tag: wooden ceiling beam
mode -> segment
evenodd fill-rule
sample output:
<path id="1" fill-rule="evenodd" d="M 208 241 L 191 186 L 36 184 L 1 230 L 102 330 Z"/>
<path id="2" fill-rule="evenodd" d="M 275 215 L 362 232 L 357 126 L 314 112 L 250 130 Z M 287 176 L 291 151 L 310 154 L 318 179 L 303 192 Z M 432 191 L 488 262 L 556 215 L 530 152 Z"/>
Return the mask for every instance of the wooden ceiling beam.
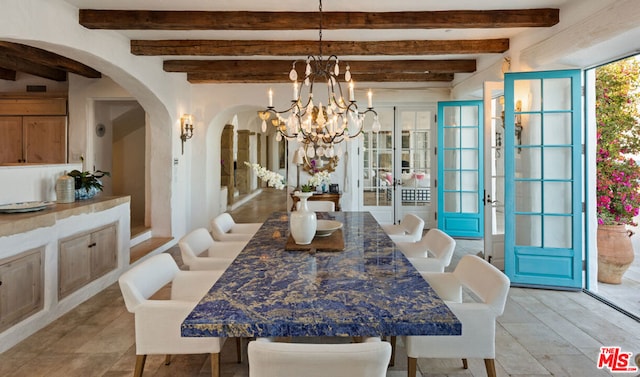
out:
<path id="1" fill-rule="evenodd" d="M 131 52 L 136 55 L 180 55 L 213 56 L 304 56 L 315 54 L 319 51 L 318 41 L 299 40 L 295 41 L 253 40 L 131 40 Z M 388 41 L 323 41 L 323 52 L 340 56 L 355 55 L 414 55 L 502 53 L 509 49 L 509 38 L 499 39 L 467 40 L 410 40 Z"/>
<path id="2" fill-rule="evenodd" d="M 187 80 L 191 83 L 195 84 L 210 83 L 290 83 L 288 75 L 284 74 L 265 73 L 243 72 L 195 72 L 193 73 L 187 73 Z M 454 77 L 454 73 L 422 73 L 385 72 L 381 73 L 353 73 L 353 80 L 357 82 L 432 82 L 436 81 L 451 82 Z"/>
<path id="3" fill-rule="evenodd" d="M 317 29 L 318 12 L 263 12 L 241 11 L 175 11 L 79 9 L 79 24 L 91 29 L 132 30 L 294 30 Z M 541 8 L 537 9 L 471 10 L 460 10 L 404 12 L 323 12 L 322 29 L 425 29 L 446 28 L 450 29 L 479 28 L 551 27 L 559 22 L 559 9 Z"/>
<path id="4" fill-rule="evenodd" d="M 2 68 L 0 68 L 0 79 L 2 80 L 15 81 L 16 79 L 16 71 L 14 70 Z"/>
<path id="5" fill-rule="evenodd" d="M 67 80 L 67 72 L 42 65 L 33 62 L 13 55 L 9 55 L 0 51 L 0 68 L 5 68 L 3 69 L 18 71 L 45 78 L 56 81 L 62 82 Z"/>
<path id="6" fill-rule="evenodd" d="M 42 49 L 26 45 L 0 41 L 0 53 L 9 56 L 14 56 L 19 59 L 25 60 L 41 66 L 46 66 L 56 70 L 70 72 L 89 78 L 101 78 L 101 73 L 88 66 L 73 60 Z"/>
<path id="7" fill-rule="evenodd" d="M 453 59 L 449 60 L 407 60 L 385 61 L 340 61 L 341 72 L 345 72 L 348 63 L 352 73 L 373 73 L 392 72 L 415 73 L 449 73 L 474 72 L 476 68 L 476 61 L 472 59 Z M 292 60 L 164 60 L 164 70 L 168 72 L 187 72 L 191 73 L 202 72 L 243 72 L 281 74 L 287 76 L 292 67 Z M 299 77 L 302 77 L 306 65 L 304 61 L 300 61 L 296 66 Z"/>

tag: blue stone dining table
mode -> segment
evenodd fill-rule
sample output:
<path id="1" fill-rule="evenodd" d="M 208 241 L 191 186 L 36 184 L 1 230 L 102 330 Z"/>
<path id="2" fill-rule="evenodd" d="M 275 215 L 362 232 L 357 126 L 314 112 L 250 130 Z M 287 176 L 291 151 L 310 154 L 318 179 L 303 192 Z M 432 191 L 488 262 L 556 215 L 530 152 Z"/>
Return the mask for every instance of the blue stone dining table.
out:
<path id="1" fill-rule="evenodd" d="M 287 212 L 274 212 L 268 219 L 224 273 L 182 323 L 181 334 L 185 337 L 288 337 L 311 336 L 392 336 L 415 335 L 461 335 L 461 323 L 390 239 L 369 212 L 318 212 L 318 218 L 333 219 L 343 223 L 344 251 L 286 251 L 285 246 L 289 236 Z"/>

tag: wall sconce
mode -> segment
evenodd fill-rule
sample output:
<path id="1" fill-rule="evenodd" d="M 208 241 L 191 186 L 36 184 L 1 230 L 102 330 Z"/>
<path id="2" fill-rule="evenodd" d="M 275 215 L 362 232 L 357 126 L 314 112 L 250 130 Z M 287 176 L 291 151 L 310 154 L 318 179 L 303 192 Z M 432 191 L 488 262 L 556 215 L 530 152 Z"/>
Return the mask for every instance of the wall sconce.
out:
<path id="1" fill-rule="evenodd" d="M 522 132 L 523 128 L 522 121 L 522 115 L 520 114 L 522 111 L 522 101 L 517 99 L 515 106 L 514 112 L 517 113 L 515 116 L 514 126 L 515 130 L 515 136 L 517 140 L 517 144 L 519 145 L 518 149 L 518 153 L 522 152 L 520 146 L 522 142 L 521 137 L 522 139 Z M 502 123 L 503 129 L 505 126 L 504 98 L 501 95 L 499 102 L 502 107 L 501 116 Z"/>
<path id="2" fill-rule="evenodd" d="M 184 143 L 193 136 L 193 122 L 192 117 L 190 114 L 186 114 L 181 117 L 181 131 L 180 138 L 182 141 L 182 154 L 184 154 Z"/>
<path id="3" fill-rule="evenodd" d="M 523 127 L 522 124 L 522 115 L 520 114 L 516 114 L 515 117 L 515 135 L 519 146 L 518 149 L 518 153 L 522 152 L 521 151 L 521 147 L 520 147 L 522 140 L 521 141 Z M 515 109 L 515 113 L 520 113 L 522 110 L 522 103 L 521 99 L 516 101 Z"/>

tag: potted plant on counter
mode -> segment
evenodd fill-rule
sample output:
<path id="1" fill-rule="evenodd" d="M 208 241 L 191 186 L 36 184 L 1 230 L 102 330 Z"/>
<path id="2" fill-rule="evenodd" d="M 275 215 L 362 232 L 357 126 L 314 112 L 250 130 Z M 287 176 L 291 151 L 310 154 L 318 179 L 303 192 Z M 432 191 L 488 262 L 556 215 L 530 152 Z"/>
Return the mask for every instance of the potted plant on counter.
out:
<path id="1" fill-rule="evenodd" d="M 94 172 L 74 170 L 67 174 L 75 179 L 75 192 L 76 200 L 80 200 L 93 198 L 97 193 L 103 190 L 102 181 L 99 179 L 105 176 L 110 176 L 109 172 L 98 170 Z"/>

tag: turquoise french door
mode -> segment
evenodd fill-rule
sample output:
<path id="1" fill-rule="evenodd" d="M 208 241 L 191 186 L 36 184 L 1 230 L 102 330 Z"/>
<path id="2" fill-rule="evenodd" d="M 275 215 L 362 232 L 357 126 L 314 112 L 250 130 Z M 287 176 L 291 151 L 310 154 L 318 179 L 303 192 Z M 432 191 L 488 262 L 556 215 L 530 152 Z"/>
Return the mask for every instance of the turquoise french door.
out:
<path id="1" fill-rule="evenodd" d="M 577 70 L 516 73 L 505 73 L 505 272 L 514 285 L 555 287 L 569 289 L 582 288 L 582 262 L 581 127 L 581 73 Z"/>
<path id="2" fill-rule="evenodd" d="M 483 208 L 482 204 L 483 172 L 483 101 L 451 101 L 438 103 L 438 179 L 437 183 L 438 197 L 438 228 L 452 236 L 459 237 L 481 238 L 483 234 Z"/>

